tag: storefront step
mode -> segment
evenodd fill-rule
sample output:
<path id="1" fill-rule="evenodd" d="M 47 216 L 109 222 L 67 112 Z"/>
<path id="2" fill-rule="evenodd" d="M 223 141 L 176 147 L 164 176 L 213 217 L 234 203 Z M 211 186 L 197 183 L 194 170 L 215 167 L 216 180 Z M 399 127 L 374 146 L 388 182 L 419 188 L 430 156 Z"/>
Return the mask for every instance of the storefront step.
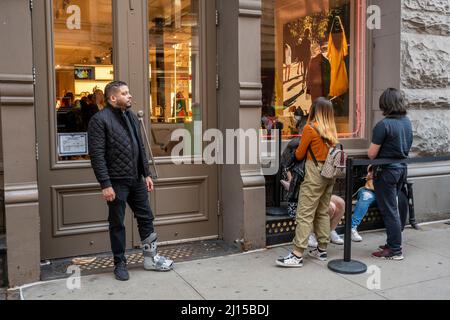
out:
<path id="1" fill-rule="evenodd" d="M 71 266 L 75 265 L 79 267 L 82 276 L 93 274 L 109 272 L 113 272 L 113 258 L 110 252 L 91 256 L 62 259 L 47 261 L 41 263 L 41 280 L 44 281 L 67 278 L 75 271 L 71 268 L 72 273 L 67 269 Z M 158 250 L 159 254 L 171 259 L 176 263 L 186 261 L 203 259 L 233 254 L 241 252 L 239 248 L 228 244 L 220 240 L 208 240 L 181 244 L 160 246 Z M 129 269 L 143 267 L 143 259 L 142 250 L 137 249 L 127 251 L 126 255 L 127 259 L 127 264 Z"/>

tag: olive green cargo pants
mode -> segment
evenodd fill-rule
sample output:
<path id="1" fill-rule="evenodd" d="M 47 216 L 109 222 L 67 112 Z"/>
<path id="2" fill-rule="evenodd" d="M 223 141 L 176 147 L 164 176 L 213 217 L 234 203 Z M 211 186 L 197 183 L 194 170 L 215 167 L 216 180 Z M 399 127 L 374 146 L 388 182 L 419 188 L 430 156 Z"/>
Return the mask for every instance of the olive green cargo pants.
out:
<path id="1" fill-rule="evenodd" d="M 319 162 L 317 167 L 313 161 L 307 160 L 305 166 L 305 178 L 300 188 L 300 193 L 296 219 L 297 224 L 293 243 L 295 247 L 302 254 L 308 245 L 308 238 L 312 230 L 316 235 L 320 250 L 326 250 L 329 242 L 330 226 L 329 206 L 335 180 L 322 177 L 320 171 L 324 162 Z"/>

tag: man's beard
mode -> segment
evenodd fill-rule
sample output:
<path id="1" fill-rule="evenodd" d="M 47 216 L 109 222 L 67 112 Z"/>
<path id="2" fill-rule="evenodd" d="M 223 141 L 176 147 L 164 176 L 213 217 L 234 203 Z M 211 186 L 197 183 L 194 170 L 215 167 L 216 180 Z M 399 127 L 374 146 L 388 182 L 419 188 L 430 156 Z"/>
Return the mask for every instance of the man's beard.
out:
<path id="1" fill-rule="evenodd" d="M 130 109 L 132 107 L 132 103 L 128 104 L 124 103 L 126 104 L 117 104 L 117 107 L 123 110 L 125 109 L 126 110 Z"/>

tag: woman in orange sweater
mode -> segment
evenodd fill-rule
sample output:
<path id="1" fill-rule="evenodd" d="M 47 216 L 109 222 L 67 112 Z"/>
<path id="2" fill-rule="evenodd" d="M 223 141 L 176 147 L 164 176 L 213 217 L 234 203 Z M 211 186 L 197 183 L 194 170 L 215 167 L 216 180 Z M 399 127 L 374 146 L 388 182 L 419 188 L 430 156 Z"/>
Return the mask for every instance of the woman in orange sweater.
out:
<path id="1" fill-rule="evenodd" d="M 297 224 L 294 241 L 293 240 L 294 248 L 290 254 L 277 260 L 277 265 L 285 267 L 299 267 L 303 266 L 303 254 L 308 246 L 308 237 L 313 229 L 317 237 L 318 247 L 309 250 L 308 254 L 313 257 L 323 261 L 327 260 L 327 246 L 329 242 L 330 226 L 330 221 L 328 210 L 334 184 L 334 179 L 328 179 L 321 176 L 321 170 L 328 154 L 329 148 L 338 143 L 337 132 L 334 117 L 333 104 L 328 100 L 322 97 L 315 100 L 311 108 L 308 123 L 304 129 L 301 143 L 296 152 L 296 159 L 301 160 L 307 158 L 305 167 L 306 173 L 305 178 L 301 186 L 299 201 L 296 218 Z M 310 153 L 313 153 L 318 163 L 317 167 Z"/>

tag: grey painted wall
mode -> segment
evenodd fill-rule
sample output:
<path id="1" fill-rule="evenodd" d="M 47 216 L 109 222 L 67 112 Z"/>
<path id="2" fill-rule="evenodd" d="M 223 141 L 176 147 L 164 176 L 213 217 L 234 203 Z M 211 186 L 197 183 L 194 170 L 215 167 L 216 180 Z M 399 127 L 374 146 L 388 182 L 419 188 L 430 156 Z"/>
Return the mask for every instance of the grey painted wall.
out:
<path id="1" fill-rule="evenodd" d="M 261 106 L 261 72 L 260 57 L 261 51 L 260 44 L 261 4 L 260 0 L 222 0 L 217 2 L 220 15 L 220 23 L 218 29 L 218 64 L 220 79 L 220 86 L 218 92 L 218 105 L 220 126 L 221 130 L 241 128 L 245 130 L 260 128 Z M 265 181 L 259 164 L 257 165 L 225 165 L 221 167 L 221 197 L 223 212 L 223 231 L 224 239 L 228 242 L 236 242 L 244 250 L 255 249 L 265 247 Z"/>
<path id="2" fill-rule="evenodd" d="M 8 285 L 12 287 L 38 280 L 40 271 L 40 240 L 36 160 L 35 118 L 33 80 L 32 70 L 33 66 L 32 47 L 31 16 L 29 1 L 25 0 L 1 0 L 0 5 L 0 39 L 9 45 L 4 45 L 0 51 L 0 100 L 2 149 L 3 153 L 5 220 L 7 252 Z"/>

